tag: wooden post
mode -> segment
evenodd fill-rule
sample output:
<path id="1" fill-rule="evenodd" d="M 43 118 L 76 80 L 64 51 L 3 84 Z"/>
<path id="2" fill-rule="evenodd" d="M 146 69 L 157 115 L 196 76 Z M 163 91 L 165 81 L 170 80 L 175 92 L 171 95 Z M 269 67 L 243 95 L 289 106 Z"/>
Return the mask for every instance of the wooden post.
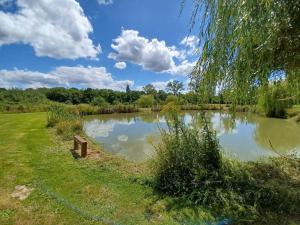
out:
<path id="1" fill-rule="evenodd" d="M 87 142 L 83 142 L 85 143 L 82 143 L 81 148 L 81 157 L 85 157 L 87 154 Z"/>
<path id="2" fill-rule="evenodd" d="M 87 141 L 82 138 L 79 136 L 74 136 L 74 150 L 77 150 L 79 147 L 80 144 L 81 150 L 80 148 L 81 152 L 81 157 L 86 157 L 87 155 Z"/>
<path id="3" fill-rule="evenodd" d="M 78 143 L 75 136 L 74 139 L 74 150 L 77 150 L 78 148 Z"/>

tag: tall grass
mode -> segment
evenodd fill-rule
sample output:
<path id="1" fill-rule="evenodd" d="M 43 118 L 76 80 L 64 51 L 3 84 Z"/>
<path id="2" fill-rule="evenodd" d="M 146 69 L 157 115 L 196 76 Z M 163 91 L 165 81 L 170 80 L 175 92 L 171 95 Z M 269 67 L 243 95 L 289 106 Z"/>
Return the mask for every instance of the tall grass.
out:
<path id="1" fill-rule="evenodd" d="M 299 168 L 300 164 L 299 160 L 286 161 L 285 159 L 274 159 L 266 162 L 246 163 L 231 159 L 225 158 L 221 153 L 219 143 L 214 132 L 210 130 L 204 119 L 203 124 L 203 129 L 201 130 L 191 127 L 187 127 L 181 119 L 177 116 L 172 115 L 168 123 L 168 130 L 162 130 L 162 143 L 157 146 L 157 154 L 154 165 L 155 183 L 156 190 L 165 195 L 171 196 L 191 206 L 200 205 L 211 210 L 218 217 L 226 217 L 232 219 L 234 224 L 281 224 L 289 216 L 294 216 L 300 213 L 300 185 Z"/>
<path id="2" fill-rule="evenodd" d="M 88 115 L 104 114 L 117 113 L 129 113 L 138 111 L 138 108 L 132 105 L 127 105 L 119 104 L 114 106 L 106 107 L 102 107 L 94 106 L 87 104 L 82 104 L 78 105 L 56 105 L 49 107 L 47 114 L 47 127 L 55 127 L 58 134 L 63 136 L 65 139 L 69 139 L 75 134 L 80 134 L 83 128 L 83 124 L 82 117 Z"/>
<path id="3" fill-rule="evenodd" d="M 62 136 L 66 139 L 71 139 L 74 134 L 79 134 L 81 133 L 83 128 L 83 124 L 81 116 L 78 112 L 74 111 L 70 108 L 63 106 L 54 106 L 49 108 L 49 110 L 47 114 L 47 126 L 56 128 L 57 133 Z"/>
<path id="4" fill-rule="evenodd" d="M 88 104 L 78 104 L 80 105 L 76 105 L 70 106 L 71 110 L 83 116 L 88 115 L 106 114 L 119 113 L 128 113 L 137 112 L 140 110 L 134 105 L 130 105 L 120 104 L 102 107 L 90 105 Z"/>

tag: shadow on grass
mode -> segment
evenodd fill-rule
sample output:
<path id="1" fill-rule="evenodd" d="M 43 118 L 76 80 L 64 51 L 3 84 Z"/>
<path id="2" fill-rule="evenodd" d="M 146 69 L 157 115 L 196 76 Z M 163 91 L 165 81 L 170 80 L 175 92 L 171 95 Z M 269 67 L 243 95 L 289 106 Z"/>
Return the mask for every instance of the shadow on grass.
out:
<path id="1" fill-rule="evenodd" d="M 74 159 L 78 159 L 82 158 L 80 154 L 77 153 L 79 152 L 77 152 L 73 149 L 71 149 L 69 150 L 72 155 Z"/>

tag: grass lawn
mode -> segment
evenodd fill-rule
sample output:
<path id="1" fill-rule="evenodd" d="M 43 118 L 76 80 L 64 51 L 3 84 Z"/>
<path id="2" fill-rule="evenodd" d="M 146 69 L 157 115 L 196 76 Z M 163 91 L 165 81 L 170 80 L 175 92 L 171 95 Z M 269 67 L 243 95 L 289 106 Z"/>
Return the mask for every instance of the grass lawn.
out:
<path id="1" fill-rule="evenodd" d="M 110 164 L 99 161 L 83 159 L 75 160 L 69 152 L 73 142 L 63 142 L 57 138 L 52 131 L 46 128 L 46 113 L 29 113 L 27 114 L 0 114 L 0 162 L 1 166 L 0 175 L 0 224 L 118 224 L 177 224 L 170 211 L 160 210 L 160 200 L 152 193 L 152 189 L 133 178 L 135 175 L 126 174 Z M 16 185 L 24 185 L 34 189 L 29 197 L 22 201 L 13 198 L 9 195 L 14 191 Z M 153 212 L 158 207 L 158 213 Z M 148 209 L 152 205 L 154 209 Z"/>

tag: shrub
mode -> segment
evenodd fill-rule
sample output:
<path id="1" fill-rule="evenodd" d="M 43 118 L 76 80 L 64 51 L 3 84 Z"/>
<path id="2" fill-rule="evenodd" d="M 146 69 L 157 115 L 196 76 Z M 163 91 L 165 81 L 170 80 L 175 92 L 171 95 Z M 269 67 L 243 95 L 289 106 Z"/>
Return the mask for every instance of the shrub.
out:
<path id="1" fill-rule="evenodd" d="M 151 95 L 142 95 L 138 100 L 137 102 L 140 107 L 147 108 L 152 107 L 154 103 L 154 97 Z"/>
<path id="2" fill-rule="evenodd" d="M 174 102 L 176 104 L 180 103 L 178 101 L 178 97 L 177 97 L 173 95 L 168 95 L 165 101 L 165 104 L 167 104 L 171 102 Z"/>
<path id="3" fill-rule="evenodd" d="M 109 104 L 103 97 L 99 96 L 97 97 L 95 97 L 92 101 L 92 105 L 102 107 L 108 107 L 109 105 Z"/>
<path id="4" fill-rule="evenodd" d="M 202 131 L 192 127 L 187 127 L 179 117 L 173 114 L 168 122 L 168 130 L 162 130 L 162 143 L 157 146 L 157 155 L 154 164 L 154 185 L 157 190 L 164 195 L 172 196 L 180 201 L 181 206 L 187 205 L 190 206 L 200 205 L 212 211 L 215 216 L 220 217 L 226 217 L 232 220 L 234 224 L 283 224 L 287 217 L 300 214 L 300 193 L 299 160 L 275 159 L 264 162 L 240 162 L 236 160 L 226 158 L 221 155 L 220 148 L 218 141 L 214 132 L 210 130 L 204 119 Z"/>
<path id="5" fill-rule="evenodd" d="M 218 170 L 221 168 L 221 156 L 218 142 L 214 133 L 209 130 L 207 126 L 201 131 L 188 128 L 178 116 L 172 116 L 173 120 L 168 122 L 168 130 L 162 130 L 162 143 L 157 147 L 156 176 L 156 183 L 158 188 L 162 191 L 176 196 L 189 194 L 194 190 L 201 187 L 203 182 L 210 177 L 216 175 Z"/>

